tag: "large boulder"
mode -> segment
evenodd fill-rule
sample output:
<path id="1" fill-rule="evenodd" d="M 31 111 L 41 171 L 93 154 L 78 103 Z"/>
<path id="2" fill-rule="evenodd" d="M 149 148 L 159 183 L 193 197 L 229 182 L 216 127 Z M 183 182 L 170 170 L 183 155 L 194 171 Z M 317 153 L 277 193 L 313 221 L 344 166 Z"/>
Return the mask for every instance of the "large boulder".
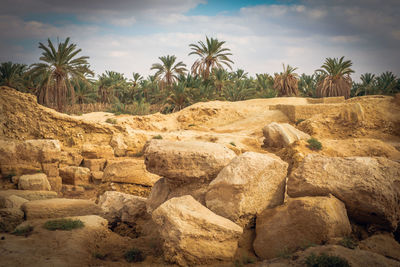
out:
<path id="1" fill-rule="evenodd" d="M 111 139 L 110 144 L 111 147 L 113 148 L 115 156 L 120 157 L 125 156 L 127 151 L 128 147 L 125 142 L 124 139 L 123 135 L 119 134 L 114 134 Z"/>
<path id="2" fill-rule="evenodd" d="M 310 139 L 310 135 L 307 134 L 299 130 L 287 123 L 280 123 L 272 122 L 263 128 L 263 134 L 265 138 L 264 140 L 264 144 L 269 147 L 284 147 L 289 145 L 296 141 L 301 140 L 306 140 Z"/>
<path id="3" fill-rule="evenodd" d="M 51 187 L 51 190 L 56 192 L 60 192 L 62 189 L 62 178 L 60 176 L 57 176 L 53 177 L 47 177 L 48 180 Z"/>
<path id="4" fill-rule="evenodd" d="M 0 210 L 0 232 L 12 232 L 18 224 L 19 225 L 24 219 L 24 213 L 18 208 L 3 208 L 1 209 Z"/>
<path id="5" fill-rule="evenodd" d="M 60 175 L 62 179 L 62 182 L 66 184 L 77 185 L 86 185 L 90 183 L 91 174 L 90 169 L 83 167 L 69 166 L 64 167 L 60 168 Z"/>
<path id="6" fill-rule="evenodd" d="M 332 238 L 345 236 L 351 233 L 351 227 L 344 204 L 333 196 L 327 197 L 319 197 L 289 198 L 287 202 L 282 206 L 265 210 L 256 218 L 256 238 L 253 244 L 256 255 L 263 259 L 269 259 L 277 257 L 283 253 L 290 253 L 310 244 L 322 244 Z"/>
<path id="7" fill-rule="evenodd" d="M 151 172 L 167 178 L 184 181 L 193 180 L 202 180 L 209 181 L 215 178 L 222 168 L 229 164 L 229 163 L 236 155 L 233 151 L 220 144 L 206 142 L 188 141 L 179 141 L 151 140 L 145 150 L 145 162 L 147 169 Z"/>
<path id="8" fill-rule="evenodd" d="M 28 202 L 28 200 L 18 196 L 14 195 L 8 195 L 10 196 L 0 197 L 0 208 L 9 208 L 20 209 L 20 208 L 24 203 Z"/>
<path id="9" fill-rule="evenodd" d="M 115 157 L 114 156 L 114 152 L 111 146 L 107 145 L 96 145 L 89 143 L 87 143 L 82 145 L 81 151 L 81 155 L 85 158 L 90 159 L 98 159 L 103 158 L 107 159 Z"/>
<path id="10" fill-rule="evenodd" d="M 15 162 L 17 158 L 17 147 L 16 143 L 12 140 L 0 140 L 0 163 L 1 165 L 8 164 Z"/>
<path id="11" fill-rule="evenodd" d="M 43 163 L 41 164 L 43 172 L 48 176 L 54 177 L 59 176 L 59 166 L 58 162 L 54 163 Z"/>
<path id="12" fill-rule="evenodd" d="M 83 167 L 89 168 L 91 172 L 98 171 L 103 171 L 104 168 L 106 163 L 106 159 L 84 159 L 83 162 Z"/>
<path id="13" fill-rule="evenodd" d="M 41 173 L 36 173 L 38 174 L 24 175 L 20 176 L 19 180 L 18 181 L 18 189 L 23 190 L 43 190 L 50 191 L 51 187 L 46 175 L 47 174 Z"/>
<path id="14" fill-rule="evenodd" d="M 57 193 L 53 191 L 44 191 L 24 190 L 0 190 L 0 203 L 10 196 L 14 195 L 25 199 L 30 201 L 35 200 L 39 200 L 55 198 L 57 197 Z"/>
<path id="15" fill-rule="evenodd" d="M 182 266 L 198 264 L 204 264 L 218 260 L 232 260 L 237 248 L 238 239 L 242 233 L 242 228 L 231 221 L 227 219 L 215 214 L 195 200 L 193 197 L 188 195 L 177 198 L 173 198 L 167 201 L 160 206 L 152 213 L 152 217 L 159 227 L 160 236 L 163 241 L 163 248 L 165 260 L 169 262 L 176 263 Z"/>
<path id="16" fill-rule="evenodd" d="M 361 241 L 358 246 L 360 249 L 365 250 L 376 253 L 395 260 L 400 261 L 400 244 L 394 239 L 392 235 L 388 234 L 376 234 L 366 239 Z"/>
<path id="17" fill-rule="evenodd" d="M 17 155 L 19 159 L 28 161 L 45 162 L 58 162 L 61 158 L 61 145 L 58 140 L 44 139 L 40 139 L 36 140 L 27 140 L 17 145 Z"/>
<path id="18" fill-rule="evenodd" d="M 245 225 L 254 218 L 256 214 L 262 211 L 266 208 L 271 208 L 282 204 L 284 200 L 285 186 L 288 164 L 273 154 L 263 154 L 252 152 L 247 152 L 232 160 L 218 175 L 209 185 L 206 197 L 206 206 L 215 213 L 231 220 L 241 225 Z"/>
<path id="19" fill-rule="evenodd" d="M 119 192 L 113 191 L 108 191 L 99 197 L 99 204 L 103 212 L 103 217 L 107 219 L 110 222 L 118 221 L 129 222 L 134 222 L 136 218 L 146 213 L 146 198 L 141 197 Z"/>
<path id="20" fill-rule="evenodd" d="M 385 158 L 355 157 L 340 158 L 338 157 L 328 157 L 315 154 L 308 154 L 298 168 L 294 170 L 288 179 L 287 186 L 288 195 L 292 197 L 313 196 L 319 196 L 332 194 L 345 203 L 349 216 L 357 222 L 365 224 L 370 224 L 393 231 L 396 227 L 400 218 L 400 207 L 399 203 L 400 195 L 400 164 Z"/>
<path id="21" fill-rule="evenodd" d="M 152 186 L 160 177 L 147 171 L 144 162 L 145 161 L 141 159 L 131 158 L 133 159 L 113 160 L 108 162 L 103 174 L 103 181 L 107 181 L 125 183 L 140 184 L 138 185 Z"/>
<path id="22" fill-rule="evenodd" d="M 31 219 L 54 218 L 73 216 L 96 215 L 100 215 L 101 211 L 100 207 L 93 202 L 88 200 L 78 199 L 73 199 L 55 198 L 53 199 L 39 200 L 31 201 L 24 203 L 21 208 L 25 213 L 26 219 L 30 220 Z"/>

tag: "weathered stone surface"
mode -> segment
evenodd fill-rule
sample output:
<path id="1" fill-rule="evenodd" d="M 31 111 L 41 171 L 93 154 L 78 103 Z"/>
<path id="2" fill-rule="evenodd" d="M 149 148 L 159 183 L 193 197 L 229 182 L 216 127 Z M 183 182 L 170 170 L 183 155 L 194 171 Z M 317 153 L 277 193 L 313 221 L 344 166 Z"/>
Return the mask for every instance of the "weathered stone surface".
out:
<path id="1" fill-rule="evenodd" d="M 335 157 L 327 157 L 315 154 L 311 154 L 306 156 L 298 168 L 293 171 L 288 180 L 287 185 L 289 196 L 293 197 L 327 195 L 329 192 L 345 203 L 348 214 L 352 218 L 357 222 L 374 225 L 391 230 L 395 229 L 400 218 L 400 207 L 399 203 L 400 195 L 400 164 L 384 158 L 354 157 L 339 158 Z"/>
<path id="2" fill-rule="evenodd" d="M 84 159 L 83 162 L 83 166 L 90 169 L 92 172 L 97 171 L 103 171 L 106 161 L 106 159 Z"/>
<path id="3" fill-rule="evenodd" d="M 25 162 L 21 163 L 15 162 L 16 163 L 6 164 L 0 164 L 0 166 L 1 172 L 3 176 L 11 176 L 27 174 L 32 174 L 36 173 L 41 172 L 41 166 L 39 162 Z"/>
<path id="4" fill-rule="evenodd" d="M 111 146 L 107 145 L 103 145 L 101 146 L 88 143 L 87 143 L 82 146 L 81 153 L 84 158 L 91 159 L 95 159 L 106 158 L 104 159 L 113 158 L 114 156 L 114 152 Z"/>
<path id="5" fill-rule="evenodd" d="M 364 121 L 365 119 L 365 113 L 360 103 L 354 103 L 351 105 L 345 106 L 344 108 L 339 115 L 341 120 L 347 123 L 354 124 L 358 124 Z"/>
<path id="6" fill-rule="evenodd" d="M 236 155 L 233 151 L 220 144 L 206 142 L 186 141 L 176 142 L 178 141 L 152 140 L 145 149 L 145 161 L 147 169 L 151 172 L 170 179 L 183 180 L 204 180 L 209 181 L 215 178 L 217 175 Z"/>
<path id="7" fill-rule="evenodd" d="M 54 177 L 59 176 L 59 172 L 58 165 L 60 164 L 56 163 L 42 163 L 42 169 L 44 173 L 48 176 L 50 176 Z"/>
<path id="8" fill-rule="evenodd" d="M 0 204 L 6 198 L 12 195 L 13 195 L 29 200 L 29 201 L 34 200 L 38 200 L 55 198 L 57 197 L 57 193 L 53 191 L 44 191 L 24 190 L 0 190 Z"/>
<path id="9" fill-rule="evenodd" d="M 100 184 L 102 181 L 104 172 L 100 171 L 92 171 L 91 173 L 93 182 L 96 184 Z"/>
<path id="10" fill-rule="evenodd" d="M 88 200 L 78 199 L 73 199 L 53 198 L 55 199 L 37 200 L 28 202 L 23 204 L 21 208 L 25 213 L 25 215 L 28 220 L 32 219 L 49 218 L 55 218 L 73 216 L 96 215 L 100 215 L 101 211 L 100 207 L 93 202 Z"/>
<path id="11" fill-rule="evenodd" d="M 99 197 L 99 205 L 103 212 L 103 217 L 112 222 L 116 221 L 131 222 L 135 222 L 136 219 L 146 213 L 146 198 L 141 197 L 123 193 L 114 191 L 108 191 Z"/>
<path id="12" fill-rule="evenodd" d="M 307 134 L 299 130 L 287 123 L 280 123 L 272 122 L 263 128 L 264 142 L 265 145 L 271 147 L 284 147 L 289 145 L 298 140 L 306 140 L 310 139 L 310 135 Z"/>
<path id="13" fill-rule="evenodd" d="M 80 166 L 82 161 L 83 161 L 83 157 L 77 152 L 71 151 L 63 151 L 62 150 L 60 163 L 61 163 L 65 165 L 76 166 Z"/>
<path id="14" fill-rule="evenodd" d="M 114 134 L 111 139 L 110 144 L 111 147 L 113 148 L 115 156 L 120 157 L 125 156 L 127 151 L 128 147 L 125 142 L 124 139 L 123 135 L 119 134 Z"/>
<path id="15" fill-rule="evenodd" d="M 358 247 L 363 250 L 365 250 L 376 253 L 395 260 L 400 261 L 400 244 L 395 240 L 391 234 L 376 234 L 360 242 Z"/>
<path id="16" fill-rule="evenodd" d="M 61 146 L 59 140 L 41 139 L 36 140 L 27 140 L 17 145 L 17 157 L 21 160 L 43 162 L 55 162 L 60 160 L 61 156 Z"/>
<path id="17" fill-rule="evenodd" d="M 174 197 L 180 197 L 186 195 L 191 195 L 194 199 L 200 203 L 205 206 L 205 197 L 208 187 L 208 183 L 199 182 L 183 183 L 176 183 L 176 181 L 165 178 L 160 178 L 154 185 L 151 190 L 151 194 L 147 200 L 146 208 L 148 213 L 150 213 L 166 201 Z"/>
<path id="18" fill-rule="evenodd" d="M 20 176 L 20 177 L 18 181 L 18 189 L 23 190 L 41 190 L 50 191 L 51 187 L 47 179 L 47 178 L 46 174 L 42 173 L 36 173 L 38 174 L 24 175 Z"/>
<path id="19" fill-rule="evenodd" d="M 62 182 L 66 184 L 77 185 L 85 185 L 89 184 L 91 175 L 91 173 L 89 169 L 84 167 L 68 166 L 60 168 L 60 175 L 62 179 Z"/>
<path id="20" fill-rule="evenodd" d="M 62 189 L 62 178 L 60 176 L 56 176 L 54 177 L 47 177 L 48 180 L 51 187 L 51 191 L 52 190 L 56 192 L 60 192 Z"/>
<path id="21" fill-rule="evenodd" d="M 8 195 L 10 196 L 0 197 L 0 208 L 13 208 L 20 209 L 21 206 L 26 202 L 28 202 L 28 200 L 18 196 L 14 195 Z"/>
<path id="22" fill-rule="evenodd" d="M 345 205 L 339 200 L 332 196 L 328 197 L 319 197 L 289 198 L 287 202 L 282 206 L 265 210 L 257 217 L 256 224 L 256 238 L 253 245 L 257 256 L 263 259 L 269 259 L 277 257 L 282 253 L 287 252 L 292 252 L 304 246 L 311 244 L 322 244 L 331 238 L 345 236 L 351 233 L 351 227 L 346 212 Z"/>
<path id="23" fill-rule="evenodd" d="M 159 179 L 159 176 L 153 174 L 147 171 L 144 162 L 144 160 L 140 159 L 133 158 L 131 159 L 126 159 L 109 161 L 104 171 L 103 177 L 103 181 L 107 181 L 125 183 L 130 183 L 151 186 Z"/>
<path id="24" fill-rule="evenodd" d="M 282 204 L 284 200 L 285 186 L 288 164 L 273 154 L 263 154 L 252 152 L 246 152 L 232 160 L 218 175 L 210 184 L 206 196 L 206 206 L 215 213 L 231 220 L 240 225 L 244 226 L 260 212 L 267 208 L 271 208 Z"/>
<path id="25" fill-rule="evenodd" d="M 10 140 L 0 140 L 0 163 L 1 165 L 6 164 L 14 163 L 17 157 L 16 143 L 14 141 Z"/>
<path id="26" fill-rule="evenodd" d="M 242 233 L 242 228 L 229 220 L 215 214 L 203 206 L 192 197 L 187 195 L 177 198 L 173 198 L 164 203 L 155 210 L 152 214 L 152 218 L 158 225 L 160 235 L 163 241 L 164 256 L 166 261 L 178 264 L 184 266 L 191 264 L 207 263 L 216 260 L 232 260 L 237 248 L 237 243 L 239 238 Z"/>
<path id="27" fill-rule="evenodd" d="M 4 209 L 0 209 L 0 232 L 12 232 L 15 228 L 18 225 L 22 222 L 24 218 L 24 213 L 20 210 L 22 209 L 12 208 L 2 208 Z"/>

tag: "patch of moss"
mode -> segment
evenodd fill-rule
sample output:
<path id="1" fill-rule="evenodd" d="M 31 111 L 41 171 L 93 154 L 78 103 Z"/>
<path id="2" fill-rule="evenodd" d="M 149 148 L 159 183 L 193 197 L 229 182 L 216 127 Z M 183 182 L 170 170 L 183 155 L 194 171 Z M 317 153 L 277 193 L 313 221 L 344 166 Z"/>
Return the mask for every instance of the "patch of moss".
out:
<path id="1" fill-rule="evenodd" d="M 84 227 L 84 223 L 80 220 L 79 219 L 75 220 L 69 219 L 58 219 L 56 220 L 50 220 L 46 222 L 43 226 L 46 229 L 51 231 L 58 230 L 64 230 L 69 231 L 75 229 L 82 228 Z"/>

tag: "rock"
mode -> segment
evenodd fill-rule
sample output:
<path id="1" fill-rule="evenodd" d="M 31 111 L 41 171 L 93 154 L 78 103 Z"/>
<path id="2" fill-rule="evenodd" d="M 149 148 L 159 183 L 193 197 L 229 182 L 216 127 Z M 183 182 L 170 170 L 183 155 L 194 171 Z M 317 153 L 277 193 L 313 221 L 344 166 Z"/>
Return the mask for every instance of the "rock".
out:
<path id="1" fill-rule="evenodd" d="M 152 214 L 153 220 L 158 224 L 160 236 L 163 241 L 163 245 L 164 257 L 166 261 L 178 264 L 182 266 L 198 264 L 204 264 L 218 260 L 223 260 L 227 261 L 232 260 L 237 248 L 237 243 L 239 238 L 242 233 L 242 228 L 229 220 L 215 214 L 203 206 L 192 197 L 187 195 L 177 198 L 173 198 L 164 203 L 155 210 Z"/>
<path id="2" fill-rule="evenodd" d="M 269 147 L 284 147 L 289 145 L 296 141 L 301 140 L 307 140 L 311 138 L 309 135 L 299 130 L 287 123 L 280 123 L 272 122 L 263 128 L 263 134 L 265 138 L 264 140 L 264 144 Z"/>
<path id="3" fill-rule="evenodd" d="M 208 188 L 208 184 L 200 182 L 182 183 L 177 183 L 176 180 L 172 180 L 165 178 L 160 178 L 154 185 L 151 190 L 151 192 L 146 204 L 147 212 L 150 213 L 166 201 L 174 197 L 180 197 L 186 195 L 191 195 L 194 199 L 200 203 L 205 206 L 205 196 Z"/>
<path id="4" fill-rule="evenodd" d="M 108 161 L 106 168 L 104 170 L 103 181 L 107 181 L 125 183 L 140 184 L 138 185 L 152 186 L 160 177 L 147 171 L 144 162 L 145 160 L 132 158 L 133 159 L 128 159 Z"/>
<path id="5" fill-rule="evenodd" d="M 257 256 L 263 259 L 271 259 L 276 257 L 285 252 L 293 252 L 304 246 L 312 244 L 322 244 L 332 238 L 345 236 L 351 234 L 351 227 L 346 212 L 345 205 L 339 200 L 332 196 L 328 197 L 319 197 L 289 198 L 287 202 L 282 206 L 265 210 L 256 218 L 256 238 L 253 244 Z"/>
<path id="6" fill-rule="evenodd" d="M 104 172 L 100 171 L 92 171 L 91 173 L 92 179 L 95 184 L 100 184 L 102 181 Z"/>
<path id="7" fill-rule="evenodd" d="M 111 146 L 107 145 L 95 145 L 88 143 L 82 145 L 81 153 L 84 158 L 91 159 L 98 159 L 103 158 L 107 159 L 115 157 L 114 156 L 114 152 Z"/>
<path id="8" fill-rule="evenodd" d="M 83 162 L 83 166 L 90 169 L 92 172 L 97 171 L 103 171 L 104 167 L 105 167 L 106 159 L 84 159 Z"/>
<path id="9" fill-rule="evenodd" d="M 57 177 L 47 177 L 48 180 L 51 187 L 51 191 L 52 190 L 56 192 L 61 192 L 62 188 L 62 178 L 59 176 L 55 176 Z"/>
<path id="10" fill-rule="evenodd" d="M 209 185 L 206 197 L 206 205 L 209 209 L 217 214 L 229 219 L 242 226 L 244 226 L 254 218 L 256 214 L 262 211 L 266 208 L 271 208 L 282 204 L 284 200 L 285 186 L 288 164 L 273 154 L 264 154 L 252 152 L 246 152 L 232 160 L 218 175 Z"/>
<path id="11" fill-rule="evenodd" d="M 27 140 L 22 143 L 17 145 L 17 155 L 19 159 L 28 161 L 47 162 L 58 162 L 61 158 L 61 146 L 59 140 L 41 139 L 36 140 Z"/>
<path id="12" fill-rule="evenodd" d="M 58 165 L 60 164 L 56 163 L 42 163 L 42 169 L 44 173 L 48 176 L 50 176 L 54 177 L 59 176 L 59 172 Z"/>
<path id="13" fill-rule="evenodd" d="M 14 208 L 2 208 L 4 209 L 0 209 L 0 232 L 12 232 L 18 224 L 19 225 L 24 219 L 24 213 L 20 210 L 22 209 Z"/>
<path id="14" fill-rule="evenodd" d="M 89 184 L 91 175 L 91 173 L 89 169 L 84 167 L 68 166 L 60 168 L 60 175 L 62 179 L 62 182 L 66 184 L 77 185 L 85 185 Z"/>
<path id="15" fill-rule="evenodd" d="M 124 139 L 123 135 L 119 134 L 114 134 L 110 142 L 110 146 L 113 148 L 115 156 L 120 157 L 125 156 L 127 151 L 128 147 L 125 142 Z"/>
<path id="16" fill-rule="evenodd" d="M 43 191 L 23 190 L 0 190 L 0 202 L 5 201 L 4 199 L 12 195 L 13 195 L 26 199 L 30 201 L 34 200 L 38 200 L 55 198 L 57 197 L 57 193 L 53 191 Z"/>
<path id="17" fill-rule="evenodd" d="M 28 175 L 24 175 L 20 176 L 18 183 L 18 189 L 23 190 L 41 190 L 50 191 L 51 187 L 47 179 L 47 178 L 46 174 L 42 173 L 38 173 L 36 174 Z"/>
<path id="18" fill-rule="evenodd" d="M 365 250 L 376 253 L 395 260 L 400 261 L 400 244 L 394 239 L 392 235 L 388 234 L 376 234 L 360 242 L 358 247 L 363 250 Z"/>
<path id="19" fill-rule="evenodd" d="M 11 196 L 7 196 L 0 198 L 0 208 L 11 208 L 20 209 L 21 206 L 26 202 L 28 202 L 28 200 L 18 196 L 14 195 L 9 195 Z"/>
<path id="20" fill-rule="evenodd" d="M 13 176 L 27 174 L 34 174 L 40 172 L 41 172 L 41 167 L 40 163 L 36 162 L 26 162 L 22 163 L 2 164 L 0 166 L 2 175 L 6 177 L 7 176 Z"/>
<path id="21" fill-rule="evenodd" d="M 101 215 L 101 208 L 91 201 L 87 200 L 79 199 L 75 199 L 53 198 L 55 199 L 38 200 L 32 201 L 25 203 L 21 207 L 25 214 L 27 220 L 33 219 L 48 218 L 56 218 L 72 216 L 97 215 Z"/>
<path id="22" fill-rule="evenodd" d="M 215 178 L 220 171 L 236 156 L 233 151 L 220 144 L 206 142 L 188 141 L 177 141 L 155 140 L 153 139 L 148 145 L 145 150 L 145 162 L 147 169 L 151 172 L 170 179 L 174 179 L 183 181 L 198 180 L 202 180 L 209 181 Z"/>
<path id="23" fill-rule="evenodd" d="M 132 195 L 114 191 L 108 191 L 99 197 L 99 205 L 103 212 L 104 217 L 110 222 L 118 221 L 129 222 L 135 222 L 135 219 L 145 214 L 146 210 L 146 198 L 144 198 Z"/>
<path id="24" fill-rule="evenodd" d="M 76 185 L 63 184 L 62 187 L 61 191 L 64 192 L 84 192 L 85 190 L 86 189 L 82 186 L 77 185 L 75 186 Z"/>
<path id="25" fill-rule="evenodd" d="M 344 158 L 334 157 L 328 157 L 315 154 L 308 154 L 298 168 L 294 170 L 288 179 L 287 186 L 287 191 L 289 196 L 293 197 L 326 195 L 330 193 L 345 203 L 349 217 L 353 218 L 357 223 L 374 225 L 380 228 L 387 229 L 391 231 L 395 229 L 400 218 L 400 207 L 399 203 L 400 195 L 400 164 L 384 158 L 356 157 L 348 157 Z"/>
<path id="26" fill-rule="evenodd" d="M 346 122 L 352 124 L 358 124 L 364 121 L 365 119 L 365 113 L 360 103 L 353 103 L 352 105 L 348 105 L 344 107 L 339 116 L 341 121 Z"/>
<path id="27" fill-rule="evenodd" d="M 70 151 L 68 152 L 66 151 L 62 151 L 60 163 L 71 166 L 80 166 L 83 160 L 83 157 L 77 152 Z"/>
<path id="28" fill-rule="evenodd" d="M 17 160 L 17 156 L 16 143 L 12 140 L 0 140 L 0 163 L 1 165 L 5 164 L 9 164 L 15 162 L 16 158 Z"/>

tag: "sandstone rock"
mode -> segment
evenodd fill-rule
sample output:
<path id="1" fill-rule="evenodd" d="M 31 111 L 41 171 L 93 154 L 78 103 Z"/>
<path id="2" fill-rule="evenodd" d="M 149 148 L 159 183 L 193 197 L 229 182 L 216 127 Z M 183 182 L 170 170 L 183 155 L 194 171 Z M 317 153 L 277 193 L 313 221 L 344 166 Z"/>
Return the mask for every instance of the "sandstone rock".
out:
<path id="1" fill-rule="evenodd" d="M 348 123 L 355 124 L 361 123 L 361 122 L 365 120 L 365 114 L 364 110 L 360 104 L 361 103 L 354 103 L 351 105 L 345 106 L 344 108 L 339 115 L 341 120 Z"/>
<path id="2" fill-rule="evenodd" d="M 20 209 L 21 206 L 26 202 L 28 202 L 28 200 L 18 196 L 14 195 L 9 195 L 11 196 L 0 197 L 0 208 L 11 208 Z"/>
<path id="3" fill-rule="evenodd" d="M 87 143 L 82 146 L 81 153 L 84 158 L 91 159 L 95 159 L 106 158 L 104 159 L 113 158 L 114 156 L 114 152 L 111 146 L 107 145 L 101 145 L 103 146 L 98 145 L 94 145 L 89 143 Z"/>
<path id="4" fill-rule="evenodd" d="M 37 200 L 28 202 L 22 205 L 22 209 L 25 213 L 26 219 L 28 220 L 32 219 L 49 218 L 56 218 L 72 216 L 97 215 L 101 215 L 101 208 L 91 201 L 87 200 L 79 199 L 73 199 L 53 198 L 55 199 Z"/>
<path id="5" fill-rule="evenodd" d="M 13 195 L 26 199 L 30 201 L 33 200 L 38 200 L 55 198 L 57 197 L 57 193 L 53 191 L 43 191 L 23 190 L 0 190 L 0 203 L 10 196 Z"/>
<path id="6" fill-rule="evenodd" d="M 76 185 L 63 184 L 62 187 L 61 191 L 64 192 L 84 192 L 85 190 L 86 189 L 82 186 Z"/>
<path id="7" fill-rule="evenodd" d="M 3 176 L 11 176 L 27 174 L 34 174 L 40 172 L 41 172 L 41 166 L 39 162 L 24 162 L 20 163 L 18 162 L 14 162 L 16 163 L 8 164 L 0 164 L 0 166 L 1 172 Z"/>
<path id="8" fill-rule="evenodd" d="M 62 182 L 66 184 L 77 185 L 85 185 L 89 184 L 90 180 L 91 174 L 89 169 L 84 167 L 68 166 L 60 168 L 60 175 L 62 179 Z"/>
<path id="9" fill-rule="evenodd" d="M 152 186 L 160 177 L 147 171 L 143 159 L 137 159 L 131 158 L 133 159 L 114 160 L 108 162 L 103 175 L 103 181 L 107 181 L 125 183 L 130 183 L 148 186 Z"/>
<path id="10" fill-rule="evenodd" d="M 0 163 L 1 165 L 5 164 L 9 164 L 15 162 L 16 158 L 17 160 L 17 155 L 16 144 L 14 141 L 10 140 L 0 140 Z"/>
<path id="11" fill-rule="evenodd" d="M 103 212 L 104 218 L 111 222 L 117 221 L 130 222 L 135 222 L 136 218 L 144 214 L 146 210 L 146 198 L 141 197 L 123 193 L 114 191 L 108 191 L 99 197 L 99 205 Z"/>
<path id="12" fill-rule="evenodd" d="M 44 173 L 48 176 L 50 176 L 54 177 L 59 176 L 59 172 L 58 165 L 60 164 L 56 163 L 42 163 L 42 169 Z"/>
<path id="13" fill-rule="evenodd" d="M 20 176 L 18 183 L 18 189 L 23 190 L 41 190 L 50 191 L 51 187 L 47 179 L 47 178 L 46 174 L 42 173 L 36 173 L 38 174 L 24 175 Z"/>
<path id="14" fill-rule="evenodd" d="M 59 140 L 41 139 L 36 140 L 27 140 L 17 146 L 17 154 L 18 158 L 22 160 L 42 162 L 55 162 L 61 160 L 61 146 Z"/>
<path id="15" fill-rule="evenodd" d="M 360 242 L 358 247 L 363 250 L 365 250 L 376 253 L 395 260 L 400 261 L 400 244 L 394 239 L 392 235 L 388 234 L 376 234 Z"/>
<path id="16" fill-rule="evenodd" d="M 289 145 L 298 140 L 306 140 L 310 139 L 310 135 L 307 134 L 299 130 L 287 123 L 280 123 L 272 122 L 263 128 L 264 142 L 265 145 L 271 147 L 284 147 Z"/>
<path id="17" fill-rule="evenodd" d="M 184 141 L 180 142 L 161 140 L 152 140 L 150 142 L 145 150 L 145 160 L 146 166 L 149 171 L 168 178 L 173 179 L 186 181 L 195 180 L 204 180 L 209 181 L 216 177 L 220 170 L 228 164 L 236 156 L 233 151 L 220 144 L 192 141 Z"/>
<path id="18" fill-rule="evenodd" d="M 110 146 L 113 148 L 115 156 L 120 157 L 125 156 L 127 151 L 128 146 L 126 144 L 124 140 L 124 137 L 120 134 L 114 134 L 110 142 Z"/>
<path id="19" fill-rule="evenodd" d="M 80 166 L 83 160 L 83 158 L 78 152 L 68 151 L 62 151 L 60 163 L 67 165 L 74 166 Z"/>
<path id="20" fill-rule="evenodd" d="M 106 161 L 106 159 L 84 159 L 83 162 L 83 166 L 90 169 L 92 172 L 97 171 L 103 171 Z"/>
<path id="21" fill-rule="evenodd" d="M 48 180 L 51 187 L 51 191 L 52 190 L 56 192 L 61 192 L 62 188 L 62 178 L 59 176 L 55 176 L 57 177 L 47 177 Z"/>
<path id="22" fill-rule="evenodd" d="M 266 208 L 271 208 L 282 204 L 284 200 L 285 186 L 288 164 L 275 155 L 271 154 L 267 155 L 253 152 L 246 152 L 232 160 L 218 175 L 210 184 L 206 196 L 206 206 L 215 213 L 231 220 L 243 226 L 253 219 L 257 213 L 261 212 Z"/>
<path id="23" fill-rule="evenodd" d="M 159 227 L 159 232 L 163 242 L 163 247 L 165 260 L 169 262 L 176 263 L 182 266 L 198 264 L 203 264 L 217 260 L 232 260 L 237 248 L 237 243 L 239 238 L 242 233 L 242 228 L 227 219 L 215 214 L 203 206 L 192 197 L 187 195 L 179 198 L 173 198 L 164 203 L 160 206 L 152 213 L 152 217 Z"/>
<path id="24" fill-rule="evenodd" d="M 12 208 L 2 208 L 4 209 L 0 209 L 0 232 L 12 232 L 15 228 L 18 225 L 22 222 L 24 218 L 24 213 L 20 210 L 22 209 Z"/>
<path id="25" fill-rule="evenodd" d="M 311 244 L 322 244 L 331 238 L 345 236 L 351 233 L 351 227 L 346 212 L 345 205 L 339 200 L 332 196 L 328 197 L 319 197 L 289 198 L 287 202 L 282 206 L 265 210 L 257 217 L 256 224 L 256 238 L 253 245 L 257 256 L 263 259 L 269 259 L 277 257 L 284 252 L 293 252 L 304 246 Z"/>
<path id="26" fill-rule="evenodd" d="M 104 172 L 100 171 L 92 171 L 91 173 L 92 179 L 95 184 L 100 184 L 102 181 Z"/>
<path id="27" fill-rule="evenodd" d="M 400 218 L 400 207 L 399 203 L 400 195 L 400 164 L 384 158 L 354 157 L 341 158 L 320 156 L 321 155 L 311 154 L 306 156 L 298 168 L 294 170 L 288 179 L 287 185 L 287 189 L 289 196 L 293 197 L 326 195 L 330 193 L 345 203 L 348 214 L 352 218 L 357 222 L 364 224 L 371 224 L 385 229 L 394 230 Z"/>

